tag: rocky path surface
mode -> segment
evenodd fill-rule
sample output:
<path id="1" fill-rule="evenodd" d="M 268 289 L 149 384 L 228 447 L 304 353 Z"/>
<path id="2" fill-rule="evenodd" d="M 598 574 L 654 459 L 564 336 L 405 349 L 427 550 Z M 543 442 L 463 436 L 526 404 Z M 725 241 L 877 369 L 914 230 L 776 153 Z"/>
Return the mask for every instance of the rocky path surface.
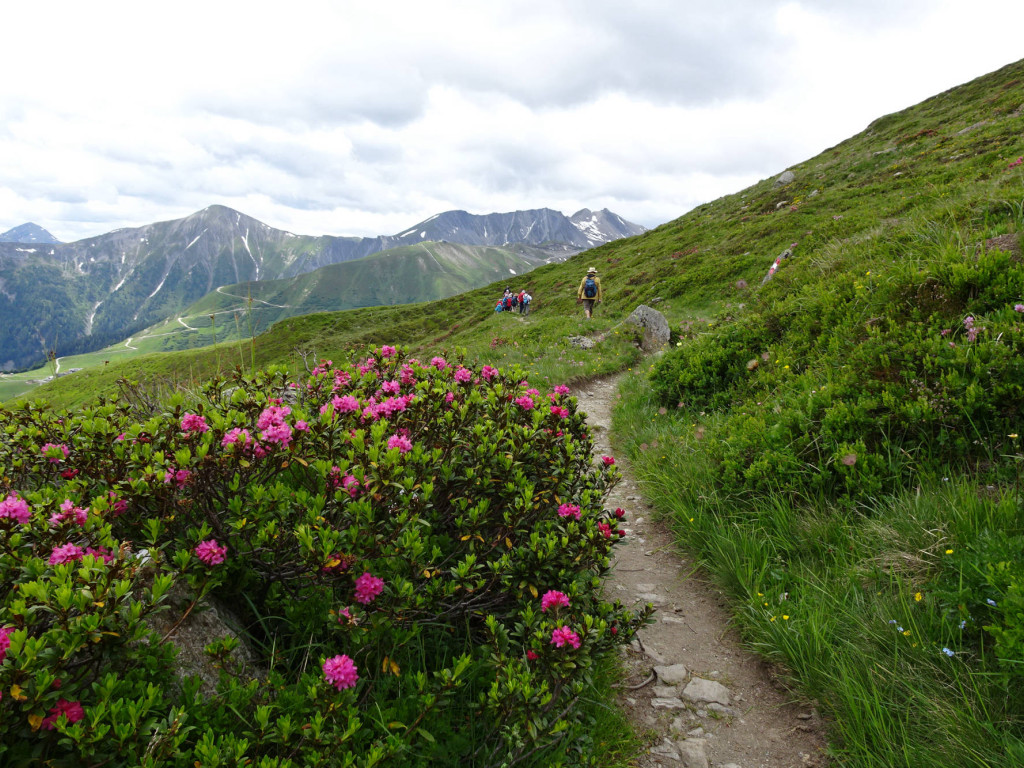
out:
<path id="1" fill-rule="evenodd" d="M 642 629 L 632 647 L 625 652 L 624 662 L 631 675 L 622 686 L 619 702 L 648 744 L 645 753 L 636 757 L 636 768 L 800 768 L 825 766 L 825 729 L 814 707 L 794 699 L 775 679 L 770 668 L 743 647 L 729 623 L 722 596 L 675 547 L 674 540 L 665 524 L 652 518 L 626 460 L 615 455 L 609 440 L 612 409 L 617 398 L 618 377 L 596 381 L 575 389 L 580 409 L 587 413 L 598 454 L 614 455 L 624 479 L 607 498 L 606 505 L 627 510 L 626 542 L 618 548 L 607 596 L 627 604 L 650 602 L 657 608 L 655 623 Z"/>

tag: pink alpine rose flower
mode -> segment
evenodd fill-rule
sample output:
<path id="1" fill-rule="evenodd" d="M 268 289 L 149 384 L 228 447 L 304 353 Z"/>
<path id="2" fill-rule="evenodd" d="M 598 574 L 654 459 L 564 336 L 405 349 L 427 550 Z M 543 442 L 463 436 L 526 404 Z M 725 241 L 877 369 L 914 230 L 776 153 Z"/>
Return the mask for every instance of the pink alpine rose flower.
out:
<path id="1" fill-rule="evenodd" d="M 41 453 L 50 463 L 58 463 L 68 458 L 70 452 L 68 447 L 63 444 L 46 443 L 42 446 Z"/>
<path id="2" fill-rule="evenodd" d="M 372 576 L 369 572 L 364 572 L 361 576 L 356 579 L 356 585 L 354 599 L 358 602 L 365 605 L 370 603 L 383 591 L 384 585 L 384 581 L 377 577 Z"/>
<path id="3" fill-rule="evenodd" d="M 550 413 L 562 419 L 567 419 L 569 415 L 569 412 L 567 408 L 558 406 L 550 406 Z"/>
<path id="4" fill-rule="evenodd" d="M 553 630 L 550 643 L 560 648 L 569 645 L 576 649 L 580 648 L 581 642 L 579 636 L 572 629 L 567 626 L 562 626 Z"/>
<path id="5" fill-rule="evenodd" d="M 325 660 L 322 667 L 326 680 L 340 690 L 354 687 L 358 679 L 358 668 L 349 656 L 342 654 Z"/>
<path id="6" fill-rule="evenodd" d="M 215 539 L 209 539 L 202 542 L 195 547 L 194 551 L 197 557 L 205 564 L 209 566 L 217 565 L 223 563 L 225 559 L 227 550 L 226 545 L 220 545 Z"/>
<path id="7" fill-rule="evenodd" d="M 460 383 L 467 383 L 471 382 L 473 377 L 472 373 L 468 368 L 460 367 L 455 371 L 454 376 L 455 380 Z"/>
<path id="8" fill-rule="evenodd" d="M 446 369 L 448 367 L 448 363 L 444 358 L 434 356 L 429 363 L 439 371 Z"/>
<path id="9" fill-rule="evenodd" d="M 397 354 L 397 349 L 393 346 L 385 345 L 381 347 L 381 356 L 385 358 L 391 358 Z"/>
<path id="10" fill-rule="evenodd" d="M 550 608 L 569 607 L 570 603 L 568 596 L 563 592 L 555 590 L 550 590 L 541 597 L 541 608 L 542 612 L 546 612 Z"/>
<path id="11" fill-rule="evenodd" d="M 481 370 L 481 375 L 485 380 L 490 381 L 498 375 L 498 370 L 488 365 L 484 365 Z"/>
<path id="12" fill-rule="evenodd" d="M 54 707 L 50 709 L 50 715 L 43 720 L 40 727 L 44 730 L 53 730 L 57 721 L 61 715 L 66 715 L 68 724 L 72 724 L 78 722 L 84 718 L 84 710 L 79 702 L 70 702 L 61 698 Z"/>
<path id="13" fill-rule="evenodd" d="M 411 450 L 413 446 L 412 442 L 405 436 L 396 434 L 390 437 L 387 444 L 388 449 L 398 449 L 402 455 Z"/>
<path id="14" fill-rule="evenodd" d="M 530 410 L 534 408 L 535 404 L 532 398 L 527 395 L 523 395 L 522 397 L 516 398 L 514 402 L 518 405 L 525 410 Z"/>
<path id="15" fill-rule="evenodd" d="M 615 465 L 615 459 L 610 456 L 602 456 L 601 459 L 603 463 L 606 467 Z"/>
<path id="16" fill-rule="evenodd" d="M 201 434 L 209 431 L 209 427 L 203 416 L 193 413 L 186 413 L 181 421 L 181 430 L 188 436 L 195 434 Z"/>
<path id="17" fill-rule="evenodd" d="M 5 658 L 10 645 L 10 641 L 9 636 L 15 631 L 15 627 L 0 627 L 0 663 L 2 663 Z"/>
<path id="18" fill-rule="evenodd" d="M 581 517 L 581 508 L 577 505 L 565 503 L 558 507 L 558 515 L 561 517 L 572 517 L 578 521 Z"/>
<path id="19" fill-rule="evenodd" d="M 30 516 L 28 503 L 15 493 L 10 493 L 7 497 L 0 502 L 0 519 L 5 518 L 12 519 L 23 525 L 28 523 Z"/>
<path id="20" fill-rule="evenodd" d="M 70 543 L 58 547 L 54 547 L 48 562 L 51 565 L 58 565 L 82 559 L 84 553 L 82 549 L 76 545 Z"/>

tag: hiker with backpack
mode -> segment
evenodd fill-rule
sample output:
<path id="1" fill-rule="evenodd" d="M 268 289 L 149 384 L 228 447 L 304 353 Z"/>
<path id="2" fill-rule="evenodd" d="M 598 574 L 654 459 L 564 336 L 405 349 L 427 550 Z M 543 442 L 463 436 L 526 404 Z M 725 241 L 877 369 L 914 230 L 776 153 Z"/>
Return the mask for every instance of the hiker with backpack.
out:
<path id="1" fill-rule="evenodd" d="M 518 296 L 519 302 L 519 310 L 521 315 L 525 316 L 529 314 L 529 304 L 532 300 L 532 296 L 525 291 L 525 289 L 520 291 Z"/>
<path id="2" fill-rule="evenodd" d="M 602 299 L 602 292 L 600 280 L 597 276 L 596 268 L 590 267 L 587 271 L 586 276 L 582 279 L 578 289 L 577 298 L 577 303 L 582 302 L 586 318 L 590 320 L 595 303 L 600 303 Z"/>

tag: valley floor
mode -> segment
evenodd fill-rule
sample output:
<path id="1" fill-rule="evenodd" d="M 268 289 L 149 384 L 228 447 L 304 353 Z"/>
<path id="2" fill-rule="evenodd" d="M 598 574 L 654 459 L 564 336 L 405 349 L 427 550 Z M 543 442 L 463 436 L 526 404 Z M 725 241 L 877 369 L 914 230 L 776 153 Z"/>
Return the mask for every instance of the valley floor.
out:
<path id="1" fill-rule="evenodd" d="M 812 705 L 799 701 L 787 692 L 768 666 L 743 647 L 730 625 L 722 596 L 676 548 L 672 534 L 661 520 L 654 520 L 625 459 L 615 457 L 623 478 L 606 500 L 607 508 L 621 507 L 627 511 L 626 541 L 618 550 L 607 595 L 628 605 L 650 601 L 656 607 L 655 622 L 640 631 L 639 639 L 625 655 L 623 664 L 630 673 L 618 701 L 649 748 L 635 760 L 636 768 L 713 766 L 720 768 L 790 768 L 825 765 L 825 725 Z M 613 455 L 609 434 L 620 378 L 616 376 L 581 385 L 574 392 L 591 425 L 597 453 Z"/>

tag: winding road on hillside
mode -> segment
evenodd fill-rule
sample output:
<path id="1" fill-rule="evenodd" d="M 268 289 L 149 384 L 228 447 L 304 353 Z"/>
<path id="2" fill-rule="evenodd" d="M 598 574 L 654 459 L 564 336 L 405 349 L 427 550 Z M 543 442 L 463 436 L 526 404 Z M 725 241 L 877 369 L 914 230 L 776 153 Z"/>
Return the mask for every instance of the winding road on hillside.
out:
<path id="1" fill-rule="evenodd" d="M 573 392 L 592 429 L 596 455 L 614 455 L 623 478 L 605 501 L 607 508 L 621 507 L 627 511 L 626 540 L 618 548 L 605 596 L 628 605 L 650 602 L 656 606 L 655 623 L 643 628 L 622 659 L 631 676 L 622 684 L 619 701 L 638 733 L 649 737 L 646 752 L 635 759 L 636 768 L 821 768 L 829 763 L 825 755 L 825 726 L 815 708 L 786 691 L 769 665 L 744 648 L 730 625 L 723 596 L 679 549 L 665 523 L 654 519 L 626 460 L 613 452 L 610 442 L 611 419 L 621 377 L 611 377 L 577 387 Z"/>

